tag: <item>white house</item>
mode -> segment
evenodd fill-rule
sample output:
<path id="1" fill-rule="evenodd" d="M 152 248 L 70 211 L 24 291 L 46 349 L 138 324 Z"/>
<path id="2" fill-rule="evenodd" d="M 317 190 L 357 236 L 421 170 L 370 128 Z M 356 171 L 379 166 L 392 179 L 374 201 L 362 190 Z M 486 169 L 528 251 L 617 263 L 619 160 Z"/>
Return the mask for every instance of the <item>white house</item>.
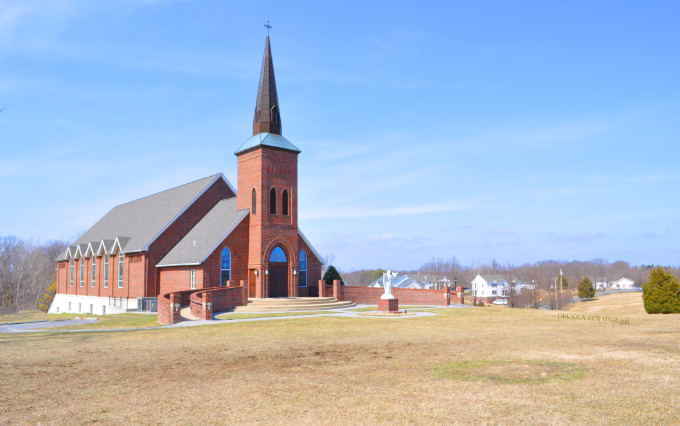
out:
<path id="1" fill-rule="evenodd" d="M 491 303 L 498 298 L 508 298 L 508 287 L 506 279 L 501 275 L 482 275 L 478 274 L 471 282 L 471 287 L 472 295 L 484 303 Z"/>
<path id="2" fill-rule="evenodd" d="M 430 287 L 428 283 L 425 283 L 414 279 L 405 274 L 399 274 L 395 272 L 391 272 L 392 282 L 392 288 L 419 289 L 427 289 Z M 383 288 L 383 277 L 379 277 L 379 278 L 372 282 L 369 287 L 379 288 Z"/>
<path id="3" fill-rule="evenodd" d="M 633 289 L 635 284 L 632 280 L 626 278 L 622 278 L 620 279 L 615 281 L 610 284 L 610 288 L 615 289 Z"/>

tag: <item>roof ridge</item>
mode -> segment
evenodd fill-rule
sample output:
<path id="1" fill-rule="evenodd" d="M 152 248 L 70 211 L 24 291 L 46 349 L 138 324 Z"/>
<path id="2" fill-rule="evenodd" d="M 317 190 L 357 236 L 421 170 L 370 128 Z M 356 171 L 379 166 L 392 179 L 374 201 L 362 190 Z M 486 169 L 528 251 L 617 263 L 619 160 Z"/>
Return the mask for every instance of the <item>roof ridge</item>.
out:
<path id="1" fill-rule="evenodd" d="M 122 206 L 142 200 L 148 198 L 182 187 L 198 182 L 202 180 L 206 180 L 210 178 L 214 178 L 212 180 L 218 176 L 219 176 L 223 173 L 218 173 L 213 175 L 202 178 L 180 185 L 164 190 L 142 197 L 120 204 L 115 206 L 114 208 Z"/>

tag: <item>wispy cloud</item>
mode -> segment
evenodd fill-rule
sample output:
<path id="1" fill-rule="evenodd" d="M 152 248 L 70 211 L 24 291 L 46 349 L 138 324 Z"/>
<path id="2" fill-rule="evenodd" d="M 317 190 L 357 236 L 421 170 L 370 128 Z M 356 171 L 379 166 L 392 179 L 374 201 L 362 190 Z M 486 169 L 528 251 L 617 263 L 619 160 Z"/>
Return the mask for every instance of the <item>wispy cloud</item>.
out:
<path id="1" fill-rule="evenodd" d="M 356 218 L 363 218 L 417 215 L 459 211 L 475 209 L 480 207 L 480 203 L 476 200 L 461 202 L 451 202 L 423 205 L 408 205 L 384 208 L 364 208 L 355 206 L 341 207 L 330 207 L 322 209 L 309 209 L 300 213 L 300 218 L 307 220 L 321 219 Z"/>

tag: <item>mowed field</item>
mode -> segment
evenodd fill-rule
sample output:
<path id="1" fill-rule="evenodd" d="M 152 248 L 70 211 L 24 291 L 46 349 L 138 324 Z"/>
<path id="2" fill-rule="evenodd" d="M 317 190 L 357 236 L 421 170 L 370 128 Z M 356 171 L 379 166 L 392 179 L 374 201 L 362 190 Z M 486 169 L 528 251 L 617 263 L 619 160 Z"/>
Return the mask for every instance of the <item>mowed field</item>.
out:
<path id="1" fill-rule="evenodd" d="M 680 316 L 620 312 L 609 306 L 606 312 L 631 319 L 629 325 L 559 318 L 555 311 L 515 310 L 504 307 L 476 308 L 439 310 L 439 316 L 416 318 L 342 318 L 322 317 L 221 324 L 212 326 L 99 333 L 0 334 L 0 424 L 279 424 L 680 424 Z M 587 304 L 604 303 L 609 295 Z"/>

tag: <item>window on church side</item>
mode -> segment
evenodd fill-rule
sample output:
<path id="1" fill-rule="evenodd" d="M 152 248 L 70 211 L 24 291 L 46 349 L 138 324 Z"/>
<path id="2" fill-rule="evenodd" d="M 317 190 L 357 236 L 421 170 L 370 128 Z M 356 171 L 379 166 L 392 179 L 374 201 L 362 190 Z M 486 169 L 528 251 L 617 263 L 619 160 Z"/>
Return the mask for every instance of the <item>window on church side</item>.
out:
<path id="1" fill-rule="evenodd" d="M 104 288 L 108 288 L 108 284 L 109 266 L 109 255 L 104 255 Z"/>
<path id="2" fill-rule="evenodd" d="M 270 214 L 276 214 L 276 192 L 275 188 L 272 188 L 270 191 Z"/>
<path id="3" fill-rule="evenodd" d="M 92 257 L 91 268 L 91 287 L 95 287 L 95 278 L 96 262 L 96 258 L 93 253 Z"/>
<path id="4" fill-rule="evenodd" d="M 283 193 L 282 194 L 282 214 L 284 215 L 288 215 L 288 209 L 289 211 L 288 202 L 288 191 L 284 189 Z"/>
<path id="5" fill-rule="evenodd" d="M 69 286 L 72 287 L 73 287 L 74 266 L 74 264 L 73 259 L 71 259 L 70 262 Z"/>
<path id="6" fill-rule="evenodd" d="M 85 259 L 81 257 L 80 262 L 80 270 L 79 283 L 79 287 L 83 287 L 84 266 L 84 261 Z"/>
<path id="7" fill-rule="evenodd" d="M 221 262 L 221 277 L 220 286 L 224 288 L 227 284 L 227 281 L 231 279 L 230 277 L 231 261 L 231 254 L 229 249 L 226 247 L 222 249 Z"/>
<path id="8" fill-rule="evenodd" d="M 190 273 L 191 285 L 191 289 L 196 289 L 196 270 L 194 269 L 192 269 Z"/>
<path id="9" fill-rule="evenodd" d="M 122 251 L 119 251 L 118 260 L 118 288 L 123 288 L 123 255 Z"/>
<path id="10" fill-rule="evenodd" d="M 299 287 L 307 287 L 307 258 L 306 251 L 302 250 L 299 257 Z"/>
<path id="11" fill-rule="evenodd" d="M 252 213 L 254 216 L 257 212 L 257 204 L 256 189 L 253 189 L 252 194 Z"/>

